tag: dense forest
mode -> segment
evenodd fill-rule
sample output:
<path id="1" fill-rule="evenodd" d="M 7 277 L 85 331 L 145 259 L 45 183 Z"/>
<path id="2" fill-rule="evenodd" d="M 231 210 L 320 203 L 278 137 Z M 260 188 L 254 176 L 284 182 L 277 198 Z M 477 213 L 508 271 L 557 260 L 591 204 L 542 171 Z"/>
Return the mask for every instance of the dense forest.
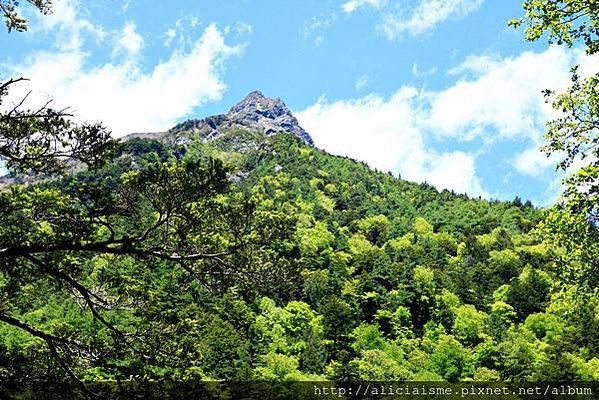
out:
<path id="1" fill-rule="evenodd" d="M 3 310 L 28 325 L 76 343 L 83 352 L 57 340 L 54 345 L 80 379 L 176 378 L 246 380 L 505 380 L 590 380 L 599 379 L 599 304 L 595 298 L 578 301 L 576 289 L 561 282 L 557 271 L 561 250 L 535 232 L 544 212 L 516 198 L 513 202 L 488 201 L 436 190 L 429 185 L 409 183 L 349 159 L 333 156 L 308 146 L 290 135 L 271 136 L 238 130 L 211 142 L 195 141 L 186 147 L 173 148 L 154 140 L 133 139 L 118 146 L 118 155 L 102 169 L 2 191 L 2 244 L 30 251 L 4 267 L 2 277 Z M 17 326 L 1 325 L 3 371 L 10 379 L 36 380 L 62 377 L 44 340 Z M 180 260 L 170 256 L 170 246 L 187 250 Z M 72 234 L 80 235 L 76 244 L 71 242 Z"/>
<path id="2" fill-rule="evenodd" d="M 291 134 L 273 135 L 233 126 L 209 141 L 191 131 L 176 132 L 186 140 L 129 139 L 116 141 L 99 125 L 76 125 L 59 112 L 45 107 L 32 112 L 15 109 L 0 115 L 0 155 L 11 172 L 0 192 L 0 381 L 14 385 L 71 382 L 87 393 L 94 382 L 147 380 L 196 381 L 511 381 L 599 381 L 599 297 L 596 290 L 599 249 L 597 222 L 597 156 L 567 180 L 563 201 L 545 210 L 519 198 L 509 201 L 486 200 L 406 181 L 348 158 L 329 155 Z M 574 86 L 566 93 L 551 97 L 557 106 L 574 118 L 586 118 L 588 140 L 573 144 L 568 117 L 550 124 L 548 152 L 566 150 L 573 159 L 580 152 L 597 152 L 597 78 L 581 79 L 574 72 Z M 540 9 L 529 8 L 526 22 L 533 28 Z M 10 81 L 0 87 L 0 97 L 17 81 Z"/>

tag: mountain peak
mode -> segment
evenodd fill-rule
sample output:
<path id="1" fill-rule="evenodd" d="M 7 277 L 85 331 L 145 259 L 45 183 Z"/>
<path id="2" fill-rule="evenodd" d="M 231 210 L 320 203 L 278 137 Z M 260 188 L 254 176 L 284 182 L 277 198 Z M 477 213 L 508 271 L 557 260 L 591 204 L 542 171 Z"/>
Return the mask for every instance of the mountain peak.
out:
<path id="1" fill-rule="evenodd" d="M 313 145 L 313 141 L 309 134 L 300 126 L 298 121 L 283 101 L 279 98 L 275 99 L 269 98 L 259 91 L 252 91 L 238 103 L 229 110 L 226 114 L 208 117 L 202 120 L 186 121 L 170 130 L 175 133 L 185 130 L 199 131 L 205 139 L 211 139 L 219 136 L 224 128 L 238 126 L 262 132 L 268 136 L 283 133 L 292 134 L 300 138 L 309 145 Z"/>
<path id="2" fill-rule="evenodd" d="M 252 100 L 266 99 L 266 97 L 261 91 L 257 90 L 250 92 L 241 102 Z"/>
<path id="3" fill-rule="evenodd" d="M 257 113 L 268 118 L 275 118 L 284 114 L 291 114 L 291 112 L 283 102 L 279 99 L 273 99 L 266 97 L 261 91 L 253 91 L 247 95 L 244 99 L 231 108 L 227 114 L 229 116 L 233 116 L 240 113 L 244 113 L 253 114 Z"/>
<path id="4" fill-rule="evenodd" d="M 312 137 L 300 126 L 298 121 L 283 101 L 279 98 L 275 99 L 269 98 L 259 91 L 253 91 L 246 96 L 243 100 L 229 110 L 226 117 L 234 123 L 254 129 L 262 131 L 267 135 L 271 135 L 281 133 L 288 133 L 293 134 L 299 137 L 309 144 L 313 145 Z"/>

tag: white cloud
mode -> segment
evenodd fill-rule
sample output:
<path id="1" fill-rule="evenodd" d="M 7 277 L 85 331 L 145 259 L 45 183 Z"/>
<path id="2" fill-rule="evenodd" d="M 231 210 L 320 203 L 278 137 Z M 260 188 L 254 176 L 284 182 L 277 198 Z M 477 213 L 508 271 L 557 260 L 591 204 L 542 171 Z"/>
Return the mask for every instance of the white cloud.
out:
<path id="1" fill-rule="evenodd" d="M 237 21 L 234 26 L 229 25 L 224 28 L 224 32 L 226 36 L 232 33 L 235 33 L 237 37 L 243 36 L 250 35 L 253 33 L 253 29 L 254 29 L 253 25 L 247 23 L 243 21 Z"/>
<path id="2" fill-rule="evenodd" d="M 487 141 L 511 138 L 526 138 L 537 142 L 545 128 L 545 122 L 552 118 L 555 114 L 550 105 L 546 104 L 541 92 L 546 89 L 563 89 L 570 83 L 570 65 L 581 63 L 585 66 L 598 61 L 585 56 L 583 52 L 578 50 L 572 51 L 559 47 L 551 47 L 542 53 L 525 52 L 515 57 L 503 58 L 485 55 L 470 57 L 458 67 L 451 70 L 451 74 L 460 75 L 458 82 L 446 90 L 432 94 L 431 106 L 430 127 L 439 136 L 457 137 L 466 140 L 483 135 Z"/>
<path id="3" fill-rule="evenodd" d="M 515 157 L 514 162 L 516 169 L 523 174 L 533 177 L 540 177 L 549 167 L 555 167 L 556 163 L 558 162 L 559 156 L 554 155 L 549 157 L 544 153 L 540 151 L 540 146 L 536 146 L 528 149 L 519 154 Z"/>
<path id="4" fill-rule="evenodd" d="M 318 146 L 332 153 L 352 157 L 366 162 L 373 167 L 385 171 L 399 172 L 405 179 L 430 182 L 440 188 L 445 188 L 476 195 L 488 196 L 475 174 L 474 166 L 475 156 L 462 152 L 439 153 L 431 149 L 426 148 L 420 119 L 424 111 L 420 105 L 423 101 L 423 94 L 414 88 L 404 87 L 387 100 L 375 95 L 370 95 L 357 100 L 329 102 L 323 97 L 314 105 L 297 114 L 299 121 L 313 137 Z"/>
<path id="5" fill-rule="evenodd" d="M 365 6 L 369 6 L 375 8 L 379 8 L 386 4 L 386 0 L 349 0 L 342 5 L 343 12 L 350 14 L 359 9 Z"/>
<path id="6" fill-rule="evenodd" d="M 471 61 L 473 66 L 470 70 L 477 78 L 462 78 L 452 87 L 433 96 L 430 123 L 436 134 L 470 139 L 485 134 L 485 129 L 494 128 L 498 136 L 505 137 L 525 136 L 531 138 L 536 137 L 539 125 L 548 119 L 551 107 L 545 104 L 541 91 L 554 84 L 568 78 L 568 70 L 569 60 L 562 49 L 553 49 L 541 54 L 525 53 L 513 59 L 493 60 L 483 57 L 468 60 L 462 67 L 465 71 Z"/>
<path id="7" fill-rule="evenodd" d="M 164 130 L 174 125 L 177 120 L 187 115 L 197 106 L 220 99 L 226 87 L 221 77 L 227 59 L 241 53 L 243 47 L 226 45 L 224 36 L 215 25 L 209 25 L 190 47 L 175 49 L 169 57 L 145 72 L 137 58 L 127 57 L 122 61 L 112 61 L 92 66 L 87 65 L 90 54 L 80 46 L 62 48 L 57 52 L 36 52 L 27 56 L 26 60 L 18 65 L 3 65 L 2 69 L 9 75 L 19 74 L 30 78 L 30 87 L 21 90 L 34 90 L 29 103 L 39 103 L 49 97 L 54 99 L 53 104 L 55 108 L 70 107 L 79 120 L 101 121 L 118 136 L 134 132 Z M 113 45 L 113 50 L 135 54 L 140 52 L 144 42 L 135 31 L 134 23 L 129 23 L 124 27 L 118 40 Z M 77 16 L 76 9 L 70 9 L 69 13 L 62 15 L 53 26 L 60 32 L 69 32 L 75 42 L 84 28 L 92 24 Z M 60 14 L 61 5 L 74 6 L 71 0 L 56 3 Z M 14 98 L 24 93 L 11 92 Z"/>
<path id="8" fill-rule="evenodd" d="M 439 188 L 452 189 L 459 193 L 467 193 L 476 196 L 480 196 L 488 198 L 489 194 L 483 189 L 479 179 L 476 175 L 475 162 L 476 157 L 470 154 L 459 151 L 443 153 L 434 158 L 430 161 L 428 170 L 426 171 L 425 180 Z"/>
<path id="9" fill-rule="evenodd" d="M 412 112 L 416 105 L 413 99 L 418 96 L 416 89 L 412 88 L 401 89 L 389 100 L 372 95 L 355 100 L 341 101 L 331 103 L 322 97 L 316 104 L 297 114 L 298 119 L 302 125 L 313 137 L 318 146 L 337 154 L 345 155 L 366 161 L 374 167 L 386 171 L 397 170 L 398 159 L 408 158 L 417 153 L 421 153 L 422 144 L 420 135 L 414 134 L 416 129 Z"/>
<path id="10" fill-rule="evenodd" d="M 165 39 L 164 46 L 169 47 L 172 43 L 178 36 L 179 42 L 180 44 L 184 43 L 185 37 L 185 30 L 186 26 L 184 24 L 184 20 L 188 18 L 179 18 L 172 27 L 166 30 L 164 34 Z M 228 28 L 225 28 L 225 34 L 228 34 Z M 190 25 L 191 27 L 191 22 Z"/>
<path id="11" fill-rule="evenodd" d="M 167 47 L 171 45 L 172 41 L 176 38 L 177 34 L 177 32 L 175 28 L 169 28 L 165 33 L 166 41 L 165 39 L 164 45 Z"/>
<path id="12" fill-rule="evenodd" d="M 40 31 L 53 32 L 55 36 L 55 43 L 57 47 L 64 51 L 68 50 L 79 49 L 82 45 L 85 35 L 90 35 L 100 40 L 105 36 L 105 32 L 103 28 L 92 23 L 78 14 L 79 0 L 59 0 L 53 3 L 52 13 L 39 19 L 39 24 L 34 24 L 30 34 L 40 33 Z"/>
<path id="13" fill-rule="evenodd" d="M 144 43 L 143 37 L 136 32 L 136 24 L 131 21 L 127 23 L 118 37 L 114 48 L 113 50 L 113 54 L 117 54 L 121 52 L 125 52 L 128 56 L 133 57 L 138 55 L 142 48 Z"/>
<path id="14" fill-rule="evenodd" d="M 514 57 L 503 58 L 485 55 L 467 58 L 465 62 L 449 72 L 457 79 L 453 85 L 441 91 L 428 91 L 409 86 L 400 87 L 389 99 L 371 95 L 358 99 L 330 102 L 323 98 L 297 115 L 300 122 L 313 137 L 318 146 L 335 154 L 349 156 L 363 161 L 380 170 L 398 172 L 406 179 L 429 182 L 441 189 L 446 188 L 474 195 L 488 196 L 476 172 L 476 157 L 484 157 L 484 152 L 494 151 L 496 143 L 518 141 L 530 147 L 520 154 L 507 153 L 504 161 L 510 169 L 523 175 L 539 178 L 555 165 L 556 158 L 546 159 L 537 149 L 545 130 L 545 122 L 554 115 L 551 107 L 544 102 L 541 90 L 548 88 L 560 89 L 569 83 L 569 66 L 580 62 L 583 70 L 597 64 L 597 59 L 586 57 L 582 51 L 552 47 L 541 53 L 526 52 Z M 471 141 L 475 138 L 481 139 L 484 145 L 473 153 L 455 151 L 452 144 Z"/>
<path id="15" fill-rule="evenodd" d="M 386 15 L 379 27 L 384 34 L 390 39 L 393 39 L 404 32 L 408 32 L 413 35 L 420 35 L 432 29 L 440 23 L 452 17 L 457 17 L 464 16 L 477 10 L 482 4 L 484 0 L 420 0 L 420 2 L 408 18 L 404 18 L 404 16 L 390 13 Z"/>

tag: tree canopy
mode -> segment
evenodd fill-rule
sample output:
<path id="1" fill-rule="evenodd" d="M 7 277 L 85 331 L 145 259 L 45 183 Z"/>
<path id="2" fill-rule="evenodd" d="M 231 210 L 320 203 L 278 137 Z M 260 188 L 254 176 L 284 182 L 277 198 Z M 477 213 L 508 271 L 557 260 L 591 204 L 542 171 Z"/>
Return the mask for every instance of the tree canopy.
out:
<path id="1" fill-rule="evenodd" d="M 573 86 L 563 94 L 546 93 L 562 116 L 548 124 L 546 152 L 566 154 L 559 168 L 577 170 L 568 176 L 563 200 L 549 211 L 536 208 L 529 202 L 485 200 L 399 179 L 348 158 L 332 156 L 288 134 L 269 136 L 233 126 L 214 140 L 204 140 L 192 131 L 177 132 L 186 140 L 129 139 L 117 142 L 101 124 L 76 124 L 67 110 L 53 110 L 48 103 L 36 110 L 23 109 L 24 102 L 6 105 L 8 90 L 22 80 L 12 79 L 0 86 L 0 159 L 6 163 L 11 178 L 0 187 L 0 382 L 19 388 L 52 381 L 65 386 L 72 381 L 90 397 L 105 382 L 132 383 L 155 381 L 317 381 L 394 380 L 435 381 L 508 380 L 596 381 L 599 377 L 599 299 L 596 288 L 599 241 L 597 235 L 597 77 L 581 78 L 574 69 Z M 564 35 L 577 25 L 580 32 L 561 39 L 571 45 L 592 27 L 577 12 L 594 22 L 595 2 L 530 1 L 521 24 L 548 23 L 535 27 Z M 15 12 L 16 2 L 1 1 L 4 10 Z M 576 294 L 581 285 L 587 289 L 583 299 Z"/>
<path id="2" fill-rule="evenodd" d="M 584 44 L 588 54 L 593 54 L 599 51 L 599 17 L 598 4 L 596 0 L 524 0 L 523 5 L 525 15 L 519 19 L 510 20 L 510 25 L 517 27 L 525 26 L 525 39 L 535 41 L 547 34 L 549 42 L 571 47 L 580 42 Z"/>
<path id="3" fill-rule="evenodd" d="M 566 173 L 562 200 L 550 210 L 543 226 L 547 239 L 562 244 L 561 267 L 564 276 L 570 277 L 569 281 L 577 283 L 586 290 L 595 290 L 598 284 L 596 277 L 599 270 L 599 162 L 599 71 L 594 71 L 591 76 L 580 76 L 579 66 L 572 66 L 572 86 L 562 93 L 557 93 L 553 90 L 545 90 L 546 99 L 561 116 L 547 123 L 546 143 L 542 150 L 549 156 L 556 155 L 562 159 L 556 167 Z M 515 27 L 525 25 L 525 39 L 538 40 L 547 32 L 549 42 L 568 46 L 583 45 L 589 55 L 599 52 L 599 4 L 594 0 L 528 0 L 523 3 L 525 14 L 523 18 L 509 22 Z"/>

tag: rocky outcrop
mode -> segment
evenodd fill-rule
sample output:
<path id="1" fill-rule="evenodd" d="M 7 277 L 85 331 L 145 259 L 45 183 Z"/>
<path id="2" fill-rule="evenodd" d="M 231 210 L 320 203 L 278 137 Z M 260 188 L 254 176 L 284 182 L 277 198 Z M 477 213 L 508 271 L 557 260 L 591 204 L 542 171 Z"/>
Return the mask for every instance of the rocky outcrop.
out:
<path id="1" fill-rule="evenodd" d="M 172 128 L 169 133 L 176 135 L 183 132 L 193 131 L 207 140 L 217 138 L 226 128 L 241 127 L 262 132 L 267 136 L 283 133 L 292 134 L 300 138 L 309 145 L 313 145 L 313 141 L 309 134 L 300 126 L 298 121 L 282 100 L 268 98 L 258 91 L 253 91 L 240 102 L 231 108 L 226 114 L 208 117 L 200 120 L 188 120 Z"/>

